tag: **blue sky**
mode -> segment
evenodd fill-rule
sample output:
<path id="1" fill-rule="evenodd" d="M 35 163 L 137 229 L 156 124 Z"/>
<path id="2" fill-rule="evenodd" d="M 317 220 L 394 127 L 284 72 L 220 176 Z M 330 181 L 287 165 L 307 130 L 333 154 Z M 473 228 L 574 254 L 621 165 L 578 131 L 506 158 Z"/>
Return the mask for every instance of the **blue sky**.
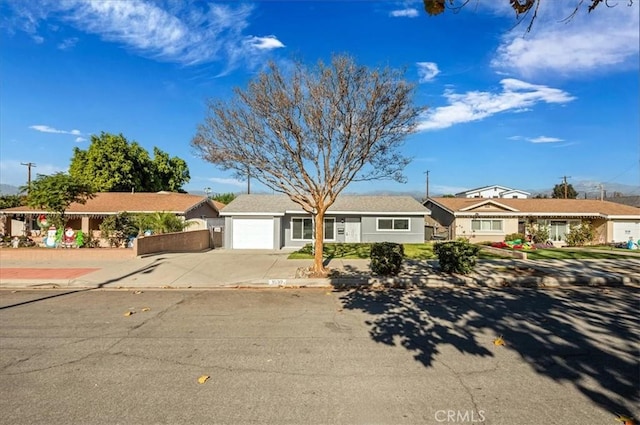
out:
<path id="1" fill-rule="evenodd" d="M 416 102 L 429 108 L 420 121 L 419 132 L 408 137 L 402 150 L 414 159 L 405 170 L 406 184 L 385 181 L 348 186 L 347 192 L 378 190 L 425 193 L 425 171 L 429 171 L 431 195 L 496 184 L 526 190 L 549 189 L 567 175 L 569 183 L 593 185 L 618 183 L 640 188 L 639 57 L 639 1 L 611 0 L 587 15 L 586 4 L 570 22 L 563 22 L 579 0 L 543 1 L 531 33 L 526 32 L 527 21 L 518 25 L 507 0 L 473 1 L 456 15 L 450 11 L 437 17 L 426 16 L 421 1 L 388 2 L 370 1 L 306 1 L 216 2 L 95 0 L 0 1 L 0 184 L 25 185 L 28 161 L 37 164 L 32 173 L 47 174 L 68 169 L 73 148 L 87 149 L 91 135 L 103 132 L 120 133 L 152 152 L 154 146 L 187 160 L 192 178 L 185 188 L 192 191 L 235 192 L 246 190 L 246 183 L 194 156 L 189 143 L 204 115 L 206 98 L 227 99 L 235 85 L 242 87 L 271 59 L 284 65 L 296 58 L 311 64 L 337 53 L 348 53 L 365 65 L 405 67 L 407 79 L 418 83 Z M 252 191 L 269 191 L 252 181 Z"/>

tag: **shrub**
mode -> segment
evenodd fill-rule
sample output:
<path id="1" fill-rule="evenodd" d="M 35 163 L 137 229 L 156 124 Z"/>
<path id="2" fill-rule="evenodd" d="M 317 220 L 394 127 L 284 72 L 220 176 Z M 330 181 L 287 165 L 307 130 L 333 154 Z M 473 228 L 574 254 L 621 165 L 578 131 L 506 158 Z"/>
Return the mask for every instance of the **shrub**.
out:
<path id="1" fill-rule="evenodd" d="M 527 227 L 527 232 L 531 235 L 533 243 L 546 243 L 549 239 L 549 230 L 548 226 L 536 223 L 529 223 Z"/>
<path id="2" fill-rule="evenodd" d="M 138 231 L 133 222 L 132 216 L 125 211 L 114 216 L 112 215 L 105 218 L 99 227 L 103 238 L 108 240 L 111 247 L 124 247 L 131 236 L 136 236 Z"/>
<path id="3" fill-rule="evenodd" d="M 403 245 L 395 243 L 385 242 L 372 244 L 370 258 L 371 258 L 370 267 L 374 274 L 384 276 L 397 276 L 401 270 L 404 253 Z"/>
<path id="4" fill-rule="evenodd" d="M 91 231 L 90 231 L 84 235 L 83 240 L 83 247 L 88 248 L 96 248 L 100 246 L 100 239 L 93 236 Z"/>
<path id="5" fill-rule="evenodd" d="M 468 274 L 473 271 L 480 248 L 479 246 L 467 242 L 459 241 L 451 241 L 447 242 L 442 242 L 434 244 L 434 251 L 438 257 L 440 267 L 443 272 L 450 273 Z"/>
<path id="6" fill-rule="evenodd" d="M 507 241 L 515 241 L 519 240 L 522 242 L 523 242 L 527 239 L 525 239 L 525 235 L 521 233 L 513 233 L 505 236 L 504 240 Z"/>
<path id="7" fill-rule="evenodd" d="M 594 240 L 595 236 L 595 232 L 591 226 L 590 222 L 583 222 L 579 225 L 571 225 L 570 230 L 565 236 L 565 240 L 569 246 L 582 246 L 590 243 Z"/>

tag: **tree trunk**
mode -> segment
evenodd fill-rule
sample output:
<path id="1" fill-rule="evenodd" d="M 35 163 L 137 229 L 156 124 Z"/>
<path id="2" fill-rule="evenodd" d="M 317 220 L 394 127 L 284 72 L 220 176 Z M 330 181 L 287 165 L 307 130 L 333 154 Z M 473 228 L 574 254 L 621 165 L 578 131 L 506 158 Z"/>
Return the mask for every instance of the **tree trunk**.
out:
<path id="1" fill-rule="evenodd" d="M 326 270 L 323 263 L 324 229 L 324 219 L 325 211 L 318 211 L 314 218 L 315 231 L 314 234 L 314 263 L 313 268 L 314 274 L 319 275 L 326 275 Z"/>

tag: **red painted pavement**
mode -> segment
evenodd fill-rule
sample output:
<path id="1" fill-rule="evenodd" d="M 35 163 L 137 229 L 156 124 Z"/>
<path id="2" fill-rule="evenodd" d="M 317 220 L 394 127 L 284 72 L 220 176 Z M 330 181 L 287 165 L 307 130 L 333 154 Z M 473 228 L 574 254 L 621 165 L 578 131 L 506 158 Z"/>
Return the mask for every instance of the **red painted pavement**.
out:
<path id="1" fill-rule="evenodd" d="M 76 278 L 89 273 L 99 270 L 99 268 L 0 268 L 0 279 L 69 279 Z"/>

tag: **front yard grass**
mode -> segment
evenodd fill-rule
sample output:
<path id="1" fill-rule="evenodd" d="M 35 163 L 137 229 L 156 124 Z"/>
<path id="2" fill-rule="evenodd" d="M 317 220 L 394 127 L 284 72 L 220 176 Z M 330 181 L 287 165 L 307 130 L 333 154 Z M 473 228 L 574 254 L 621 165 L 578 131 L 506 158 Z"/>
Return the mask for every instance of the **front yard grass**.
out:
<path id="1" fill-rule="evenodd" d="M 639 258 L 636 256 L 611 253 L 611 249 L 607 247 L 597 251 L 590 251 L 578 249 L 564 248 L 539 249 L 526 251 L 529 260 L 536 260 L 555 259 L 559 260 L 576 259 L 608 259 Z M 370 259 L 371 243 L 326 243 L 324 246 L 324 258 L 355 259 Z M 434 242 L 424 242 L 426 243 L 403 244 L 406 259 L 421 260 L 427 260 L 438 259 L 433 250 Z M 299 250 L 294 252 L 289 255 L 288 259 L 313 259 L 312 244 L 307 244 Z M 484 259 L 507 258 L 484 251 L 480 251 L 479 258 Z"/>
<path id="2" fill-rule="evenodd" d="M 370 259 L 371 243 L 345 243 L 343 244 L 329 243 L 324 244 L 324 258 L 331 258 L 354 259 Z M 412 259 L 435 259 L 436 257 L 433 251 L 433 243 L 418 243 L 416 244 L 403 244 L 405 254 L 405 258 Z M 312 244 L 307 244 L 301 249 L 290 254 L 288 259 L 313 259 Z"/>

